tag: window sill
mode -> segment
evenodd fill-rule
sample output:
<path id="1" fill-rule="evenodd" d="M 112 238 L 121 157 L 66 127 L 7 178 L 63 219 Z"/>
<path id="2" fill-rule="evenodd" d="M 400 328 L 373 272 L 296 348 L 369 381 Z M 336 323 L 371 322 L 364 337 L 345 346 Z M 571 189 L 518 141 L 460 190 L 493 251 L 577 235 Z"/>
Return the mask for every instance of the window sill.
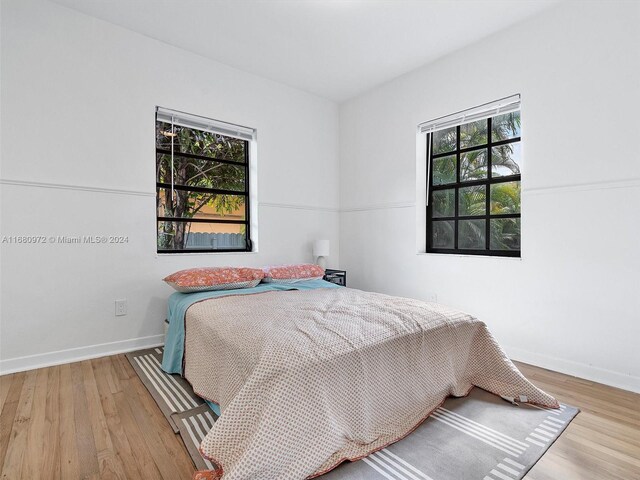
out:
<path id="1" fill-rule="evenodd" d="M 498 259 L 516 261 L 520 261 L 524 258 L 518 257 L 487 255 L 469 255 L 457 253 L 444 253 L 422 252 L 416 252 L 416 255 L 421 256 L 431 256 L 446 257 L 469 258 L 492 259 Z"/>
<path id="2" fill-rule="evenodd" d="M 166 258 L 188 256 L 194 256 L 225 255 L 249 255 L 258 254 L 258 251 L 244 252 L 219 252 L 185 252 L 181 253 L 177 252 L 167 253 L 155 253 L 156 259 L 161 257 Z"/>

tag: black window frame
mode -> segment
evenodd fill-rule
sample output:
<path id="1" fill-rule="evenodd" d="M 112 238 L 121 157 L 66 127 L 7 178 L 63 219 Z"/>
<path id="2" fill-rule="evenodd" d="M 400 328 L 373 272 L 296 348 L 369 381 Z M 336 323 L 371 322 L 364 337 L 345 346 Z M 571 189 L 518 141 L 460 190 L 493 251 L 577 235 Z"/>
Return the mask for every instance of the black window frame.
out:
<path id="1" fill-rule="evenodd" d="M 460 127 L 474 122 L 472 121 L 456 126 L 456 150 L 434 154 L 433 132 L 426 134 L 428 200 L 426 211 L 426 253 L 505 257 L 521 257 L 521 250 L 495 250 L 490 249 L 491 233 L 491 219 L 516 218 L 521 219 L 522 211 L 517 214 L 491 214 L 491 185 L 516 181 L 521 182 L 521 173 L 512 175 L 492 177 L 492 148 L 503 145 L 521 143 L 521 136 L 495 142 L 492 141 L 492 117 L 488 117 L 487 122 L 487 143 L 471 146 L 473 147 L 460 148 Z M 485 249 L 479 250 L 458 248 L 459 220 L 485 220 Z M 463 216 L 459 215 L 459 192 L 460 188 L 475 186 L 484 185 L 486 189 L 486 206 L 485 215 L 471 215 Z M 487 177 L 483 179 L 462 181 L 460 177 L 461 164 L 460 155 L 468 152 L 487 149 Z M 451 183 L 433 185 L 434 159 L 456 154 L 456 181 Z M 454 248 L 438 248 L 432 247 L 434 221 L 454 221 Z M 433 191 L 450 190 L 451 188 L 455 191 L 453 216 L 440 216 L 433 219 Z M 493 117 L 501 115 L 497 114 Z"/>
<path id="2" fill-rule="evenodd" d="M 156 249 L 158 254 L 191 253 L 232 253 L 253 252 L 253 245 L 251 240 L 250 169 L 250 141 L 243 139 L 229 136 L 222 133 L 216 134 L 242 141 L 244 145 L 244 162 L 242 162 L 183 152 L 173 152 L 174 157 L 190 158 L 244 167 L 244 191 L 238 191 L 213 188 L 195 187 L 186 185 L 174 184 L 172 189 L 192 192 L 220 194 L 225 195 L 243 196 L 245 211 L 244 220 L 234 220 L 218 219 L 214 220 L 195 218 L 158 216 L 158 200 L 161 189 L 170 190 L 173 186 L 169 183 L 159 182 L 156 176 Z M 158 248 L 159 223 L 164 221 L 169 222 L 193 223 L 228 224 L 245 225 L 245 248 L 196 248 L 174 249 L 162 249 Z M 156 166 L 160 155 L 171 155 L 172 151 L 159 148 L 156 140 L 155 144 Z M 166 123 L 159 119 L 156 111 L 154 132 L 159 122 Z M 194 130 L 205 131 L 197 128 L 180 126 L 183 128 L 189 128 Z"/>

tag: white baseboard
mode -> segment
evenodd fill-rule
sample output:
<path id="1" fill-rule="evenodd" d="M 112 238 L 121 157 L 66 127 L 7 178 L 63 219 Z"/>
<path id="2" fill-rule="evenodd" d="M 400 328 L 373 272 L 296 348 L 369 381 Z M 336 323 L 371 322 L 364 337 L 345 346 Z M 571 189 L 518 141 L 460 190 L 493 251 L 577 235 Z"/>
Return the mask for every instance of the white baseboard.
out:
<path id="1" fill-rule="evenodd" d="M 0 361 L 0 375 L 4 375 L 23 371 L 69 363 L 123 353 L 140 349 L 155 347 L 160 346 L 164 344 L 164 334 L 156 335 L 76 348 L 69 349 L 46 353 L 8 359 Z"/>
<path id="2" fill-rule="evenodd" d="M 633 392 L 640 393 L 640 377 L 625 374 L 581 363 L 528 351 L 517 348 L 509 347 L 504 347 L 504 349 L 511 359 L 517 361 L 588 380 L 599 383 Z"/>

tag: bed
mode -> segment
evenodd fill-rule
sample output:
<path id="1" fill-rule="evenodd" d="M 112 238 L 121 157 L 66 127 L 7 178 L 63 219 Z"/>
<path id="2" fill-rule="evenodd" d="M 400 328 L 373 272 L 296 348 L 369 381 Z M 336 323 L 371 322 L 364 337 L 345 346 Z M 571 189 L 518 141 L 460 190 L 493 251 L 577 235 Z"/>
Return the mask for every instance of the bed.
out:
<path id="1" fill-rule="evenodd" d="M 254 289 L 182 295 L 173 301 L 163 368 L 168 371 L 180 370 L 198 395 L 219 405 L 221 415 L 200 446 L 201 453 L 221 467 L 209 477 L 227 480 L 297 480 L 319 476 L 345 461 L 359 459 L 408 435 L 450 395 L 463 396 L 476 386 L 512 401 L 526 402 L 547 407 L 559 407 L 555 399 L 530 383 L 509 360 L 483 322 L 467 314 L 441 305 L 336 286 L 320 279 L 291 286 L 262 284 Z"/>

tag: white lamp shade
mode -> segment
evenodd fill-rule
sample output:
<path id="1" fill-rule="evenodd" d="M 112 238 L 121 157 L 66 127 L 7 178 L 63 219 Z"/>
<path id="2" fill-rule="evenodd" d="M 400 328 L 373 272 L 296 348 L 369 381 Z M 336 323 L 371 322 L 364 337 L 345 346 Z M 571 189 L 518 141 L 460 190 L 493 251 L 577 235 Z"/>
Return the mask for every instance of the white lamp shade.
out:
<path id="1" fill-rule="evenodd" d="M 330 244 L 329 240 L 323 240 L 316 240 L 313 244 L 313 257 L 324 257 L 329 256 L 330 252 Z"/>

